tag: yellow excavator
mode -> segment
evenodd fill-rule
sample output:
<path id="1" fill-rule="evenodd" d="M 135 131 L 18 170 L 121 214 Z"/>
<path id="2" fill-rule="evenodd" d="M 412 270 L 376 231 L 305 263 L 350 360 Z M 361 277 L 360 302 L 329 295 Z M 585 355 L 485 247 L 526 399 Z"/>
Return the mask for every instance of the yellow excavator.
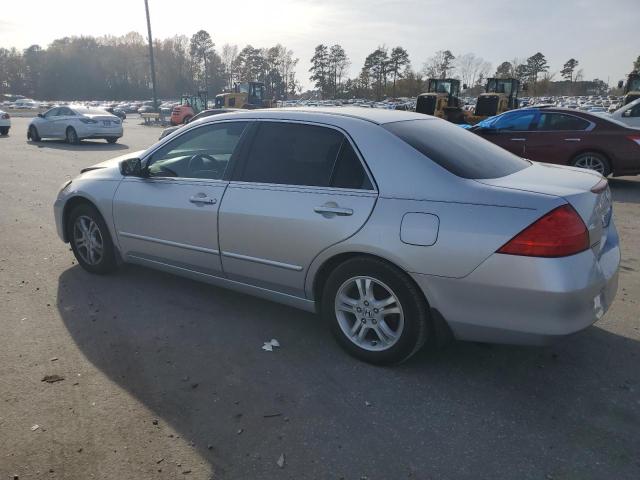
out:
<path id="1" fill-rule="evenodd" d="M 456 79 L 438 79 L 430 78 L 428 82 L 427 92 L 418 95 L 416 102 L 416 112 L 434 116 L 446 119 L 455 123 L 460 123 L 460 118 L 462 114 L 461 102 L 459 97 L 460 93 L 460 81 Z"/>
<path id="2" fill-rule="evenodd" d="M 489 78 L 486 85 L 485 92 L 479 95 L 473 114 L 467 114 L 465 117 L 466 122 L 470 124 L 474 124 L 488 117 L 497 115 L 509 110 L 515 109 L 519 107 L 518 100 L 518 96 L 520 88 L 520 81 L 513 78 Z M 523 90 L 526 90 L 526 86 L 523 86 Z"/>
<path id="3" fill-rule="evenodd" d="M 622 81 L 618 82 L 618 88 L 624 88 L 624 92 L 623 105 L 626 105 L 632 101 L 640 97 L 640 71 L 634 71 L 629 74 L 627 79 L 626 84 Z"/>
<path id="4" fill-rule="evenodd" d="M 274 102 L 265 98 L 265 84 L 262 82 L 243 82 L 234 84 L 233 91 L 219 94 L 215 96 L 215 108 L 240 108 L 245 109 L 270 108 L 274 106 Z"/>

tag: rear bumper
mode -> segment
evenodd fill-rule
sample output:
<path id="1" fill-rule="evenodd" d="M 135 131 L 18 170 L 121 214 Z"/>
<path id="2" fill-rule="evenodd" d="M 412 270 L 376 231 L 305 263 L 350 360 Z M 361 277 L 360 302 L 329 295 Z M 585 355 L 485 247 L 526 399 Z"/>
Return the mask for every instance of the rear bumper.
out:
<path id="1" fill-rule="evenodd" d="M 77 133 L 79 138 L 84 139 L 94 139 L 115 138 L 119 138 L 123 136 L 123 129 L 121 125 L 115 127 L 93 128 L 88 128 L 86 127 L 77 129 Z"/>
<path id="2" fill-rule="evenodd" d="M 440 312 L 457 339 L 495 343 L 543 345 L 587 328 L 602 317 L 613 301 L 617 292 L 620 255 L 618 234 L 612 221 L 599 258 L 590 250 L 569 257 L 559 258 L 537 258 L 495 254 L 490 257 L 468 276 L 461 279 L 455 279 L 416 274 L 411 274 L 424 292 L 432 307 Z"/>

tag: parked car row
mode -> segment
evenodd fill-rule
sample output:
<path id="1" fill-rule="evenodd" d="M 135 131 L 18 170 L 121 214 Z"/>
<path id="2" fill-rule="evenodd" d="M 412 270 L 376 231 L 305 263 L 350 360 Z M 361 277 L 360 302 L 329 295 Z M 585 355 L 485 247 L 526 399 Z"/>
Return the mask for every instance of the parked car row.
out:
<path id="1" fill-rule="evenodd" d="M 0 109 L 0 135 L 4 136 L 8 135 L 11 125 L 11 121 L 10 114 Z"/>

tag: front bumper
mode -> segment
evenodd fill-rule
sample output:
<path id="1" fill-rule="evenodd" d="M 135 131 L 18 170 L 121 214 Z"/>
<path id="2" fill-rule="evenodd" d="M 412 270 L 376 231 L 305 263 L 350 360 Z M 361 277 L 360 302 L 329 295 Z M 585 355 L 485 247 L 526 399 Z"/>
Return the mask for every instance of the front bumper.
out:
<path id="1" fill-rule="evenodd" d="M 495 343 L 543 345 L 586 328 L 601 318 L 614 300 L 618 285 L 618 269 L 620 261 L 619 238 L 612 221 L 603 247 L 597 255 L 592 249 L 572 256 L 561 258 L 539 258 L 494 254 L 466 277 L 458 279 L 411 274 L 423 290 L 432 307 L 442 315 L 457 339 Z"/>
<path id="2" fill-rule="evenodd" d="M 54 216 L 56 225 L 56 230 L 59 237 L 63 242 L 67 242 L 67 241 L 64 229 L 63 216 L 64 204 L 64 200 L 60 194 L 56 200 L 55 200 L 53 208 L 54 212 Z"/>

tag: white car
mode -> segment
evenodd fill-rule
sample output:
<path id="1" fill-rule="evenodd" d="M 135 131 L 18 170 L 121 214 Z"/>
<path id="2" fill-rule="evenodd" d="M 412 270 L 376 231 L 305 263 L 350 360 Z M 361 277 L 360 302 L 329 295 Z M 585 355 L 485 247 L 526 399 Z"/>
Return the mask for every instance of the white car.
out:
<path id="1" fill-rule="evenodd" d="M 27 138 L 37 142 L 44 138 L 63 139 L 72 144 L 76 144 L 85 139 L 104 139 L 109 143 L 115 143 L 123 134 L 123 128 L 121 120 L 116 116 L 109 113 L 104 110 L 71 105 L 67 106 L 55 107 L 42 114 L 38 114 L 29 124 Z"/>
<path id="2" fill-rule="evenodd" d="M 640 99 L 637 99 L 623 106 L 612 113 L 611 117 L 631 127 L 640 128 Z"/>
<path id="3" fill-rule="evenodd" d="M 3 135 L 8 135 L 11 125 L 10 115 L 4 111 L 0 110 L 0 135 L 5 136 Z"/>

